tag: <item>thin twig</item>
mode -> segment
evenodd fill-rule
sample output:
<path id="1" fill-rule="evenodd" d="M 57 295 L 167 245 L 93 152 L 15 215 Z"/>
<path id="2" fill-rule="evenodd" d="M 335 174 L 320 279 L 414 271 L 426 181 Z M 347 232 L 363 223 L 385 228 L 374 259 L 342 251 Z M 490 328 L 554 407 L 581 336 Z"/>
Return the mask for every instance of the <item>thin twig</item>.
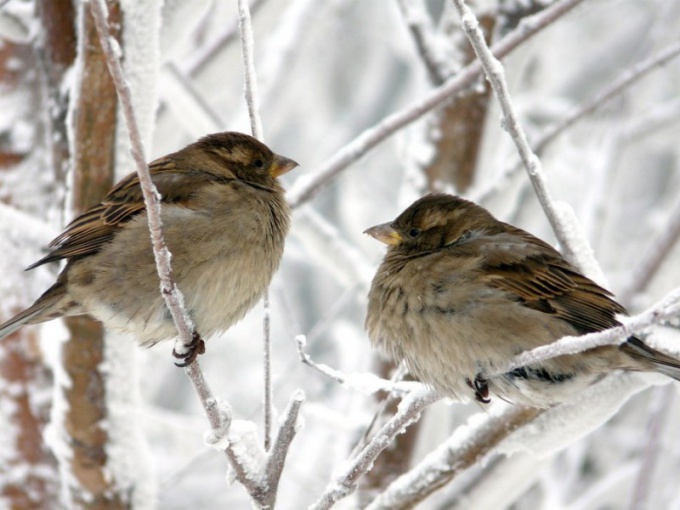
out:
<path id="1" fill-rule="evenodd" d="M 568 230 L 559 213 L 547 185 L 541 162 L 529 146 L 525 132 L 520 124 L 508 90 L 503 67 L 490 50 L 479 27 L 479 23 L 476 17 L 463 0 L 453 0 L 454 4 L 460 15 L 463 29 L 475 51 L 484 69 L 486 75 L 499 101 L 503 115 L 502 126 L 510 135 L 517 148 L 540 203 L 562 248 L 567 259 L 573 262 L 577 261 L 577 254 Z"/>
<path id="2" fill-rule="evenodd" d="M 296 434 L 298 427 L 297 420 L 301 406 L 305 399 L 304 393 L 300 390 L 295 390 L 284 413 L 284 419 L 277 431 L 267 458 L 265 469 L 263 485 L 271 492 L 273 498 L 276 497 L 278 485 L 284 465 L 287 453 L 292 442 Z M 273 508 L 274 499 L 271 506 Z"/>
<path id="3" fill-rule="evenodd" d="M 466 425 L 460 428 L 448 439 L 429 454 L 415 467 L 397 479 L 368 506 L 365 510 L 404 510 L 414 508 L 418 503 L 449 482 L 456 476 L 470 467 L 479 463 L 490 456 L 503 439 L 541 414 L 544 410 L 515 406 L 508 406 L 501 413 L 492 411 L 484 415 L 481 423 L 478 415 L 473 416 Z"/>
<path id="4" fill-rule="evenodd" d="M 176 286 L 170 261 L 171 255 L 165 244 L 162 234 L 160 195 L 152 181 L 149 173 L 139 130 L 134 114 L 130 89 L 124 76 L 118 53 L 117 42 L 110 36 L 107 18 L 107 12 L 104 0 L 93 0 L 90 5 L 110 73 L 114 82 L 128 130 L 132 154 L 144 199 L 155 261 L 160 279 L 161 293 L 170 312 L 179 334 L 175 344 L 175 351 L 179 354 L 188 352 L 188 346 L 192 344 L 194 325 L 185 308 L 182 294 Z"/>
<path id="5" fill-rule="evenodd" d="M 506 373 L 520 367 L 541 362 L 548 359 L 563 355 L 574 354 L 597 347 L 609 345 L 619 345 L 631 336 L 640 332 L 651 326 L 659 324 L 674 318 L 680 316 L 680 288 L 677 288 L 644 312 L 626 319 L 624 324 L 598 332 L 575 337 L 569 336 L 560 339 L 551 344 L 541 346 L 521 354 L 512 359 L 507 365 L 498 368 L 490 376 Z"/>
<path id="6" fill-rule="evenodd" d="M 253 136 L 259 140 L 264 142 L 264 136 L 260 113 L 259 99 L 254 61 L 254 40 L 250 12 L 247 0 L 238 0 L 239 14 L 239 28 L 240 32 L 245 84 L 245 95 Z M 268 451 L 271 445 L 273 405 L 272 401 L 271 356 L 270 307 L 269 293 L 267 289 L 263 297 L 264 314 L 263 319 L 263 359 L 264 381 L 264 440 L 265 450 Z"/>
<path id="7" fill-rule="evenodd" d="M 663 66 L 680 55 L 680 40 L 676 42 L 657 54 L 650 57 L 628 69 L 601 91 L 575 109 L 557 124 L 545 131 L 534 145 L 534 152 L 541 153 L 549 143 L 553 141 L 557 136 L 576 122 L 586 116 L 591 114 L 603 105 L 607 104 L 610 100 L 620 95 L 634 84 L 644 77 L 651 71 Z"/>
<path id="8" fill-rule="evenodd" d="M 356 488 L 358 480 L 369 470 L 378 456 L 405 427 L 419 419 L 420 413 L 428 406 L 441 398 L 432 390 L 412 391 L 403 399 L 398 411 L 381 429 L 357 457 L 352 460 L 328 486 L 317 502 L 310 506 L 310 510 L 325 510 L 332 507 L 336 502 L 352 493 Z"/>
<path id="9" fill-rule="evenodd" d="M 251 130 L 254 137 L 261 141 L 264 141 L 264 136 L 260 114 L 260 104 L 254 62 L 254 48 L 253 33 L 250 12 L 248 4 L 246 0 L 238 0 L 239 14 L 239 26 L 241 37 L 242 59 L 243 59 L 245 86 L 245 95 L 251 126 Z"/>
<path id="10" fill-rule="evenodd" d="M 293 209 L 310 200 L 337 175 L 376 146 L 405 126 L 472 85 L 482 72 L 480 61 L 475 61 L 464 67 L 460 72 L 432 91 L 425 97 L 403 109 L 390 115 L 377 124 L 367 129 L 324 162 L 311 178 L 305 176 L 296 182 L 289 194 L 289 201 Z M 498 58 L 504 57 L 521 44 L 581 3 L 584 0 L 560 0 L 534 16 L 523 19 L 519 26 L 495 45 L 491 52 Z"/>
<path id="11" fill-rule="evenodd" d="M 422 383 L 410 381 L 394 381 L 381 378 L 372 373 L 345 373 L 321 363 L 316 363 L 304 350 L 306 343 L 306 339 L 305 335 L 298 335 L 295 339 L 299 358 L 301 362 L 327 377 L 346 387 L 367 395 L 373 394 L 379 392 L 387 392 L 404 395 L 414 391 L 422 389 Z"/>
<path id="12" fill-rule="evenodd" d="M 415 2 L 412 0 L 398 0 L 398 4 L 402 14 L 402 17 L 410 32 L 419 55 L 424 64 L 428 74 L 431 84 L 439 85 L 444 82 L 447 76 L 445 69 L 445 63 L 442 58 L 437 52 L 436 46 L 438 41 L 435 32 L 435 28 L 428 14 L 424 0 L 419 0 Z M 443 41 L 443 37 L 439 38 Z"/>
<path id="13" fill-rule="evenodd" d="M 680 54 L 680 40 L 657 54 L 635 65 L 626 71 L 600 91 L 590 98 L 577 106 L 561 120 L 545 130 L 532 145 L 532 150 L 538 154 L 542 153 L 550 143 L 554 141 L 561 134 L 573 125 L 602 107 L 614 98 L 618 97 L 650 72 L 666 64 Z M 484 202 L 501 189 L 503 183 L 514 176 L 522 168 L 519 162 L 509 166 L 496 178 L 491 186 L 479 192 L 474 194 L 473 201 Z"/>
<path id="14" fill-rule="evenodd" d="M 190 60 L 180 66 L 184 73 L 189 76 L 195 76 L 202 71 L 207 64 L 214 60 L 217 54 L 239 37 L 239 20 L 235 19 L 228 24 L 221 34 L 198 50 L 192 53 Z M 250 11 L 253 14 L 264 4 L 264 0 L 252 0 L 249 5 Z"/>
<path id="15" fill-rule="evenodd" d="M 167 281 L 163 284 L 163 295 L 171 311 L 176 307 L 177 313 L 172 314 L 176 324 L 186 316 L 180 298 L 173 296 L 174 285 L 168 259 L 167 266 L 161 267 L 161 255 L 169 256 L 163 244 L 160 229 L 160 206 L 157 194 L 149 177 L 131 104 L 130 91 L 124 78 L 118 55 L 114 50 L 109 37 L 103 0 L 91 0 L 91 6 L 104 51 L 124 112 L 130 135 L 133 153 L 141 182 L 145 183 L 143 188 L 145 203 L 147 208 L 152 236 L 154 240 L 153 247 L 159 269 L 159 276 Z M 274 479 L 278 472 L 273 468 L 265 473 L 257 473 L 247 468 L 249 463 L 248 450 L 244 456 L 237 448 L 239 444 L 238 438 L 228 437 L 229 441 L 223 448 L 239 481 L 246 489 L 260 508 L 272 508 L 271 502 L 276 499 Z M 228 407 L 215 399 L 204 378 L 198 362 L 196 360 L 185 369 L 196 390 L 210 423 L 212 430 L 211 443 L 222 445 L 221 440 L 227 436 L 231 419 Z M 185 321 L 178 329 L 190 343 L 192 337 L 192 329 L 190 321 Z M 286 449 L 290 443 L 288 439 L 294 432 L 287 431 L 286 442 L 277 448 L 277 453 L 281 459 L 285 459 Z M 296 417 L 299 406 L 293 404 L 291 411 Z M 294 398 L 296 402 L 301 402 L 300 394 L 295 394 Z"/>

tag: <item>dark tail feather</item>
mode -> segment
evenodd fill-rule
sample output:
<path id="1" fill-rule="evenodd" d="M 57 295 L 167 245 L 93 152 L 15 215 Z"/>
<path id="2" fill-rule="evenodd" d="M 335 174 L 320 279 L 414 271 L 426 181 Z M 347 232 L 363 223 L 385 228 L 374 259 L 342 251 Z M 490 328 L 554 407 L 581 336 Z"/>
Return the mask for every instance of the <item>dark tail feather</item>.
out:
<path id="1" fill-rule="evenodd" d="M 60 300 L 65 296 L 63 285 L 57 283 L 49 289 L 30 307 L 11 318 L 11 319 L 0 325 L 0 339 L 1 339 L 13 333 L 25 325 L 38 323 L 53 319 L 58 317 L 64 315 L 60 305 Z"/>
<path id="2" fill-rule="evenodd" d="M 667 355 L 648 346 L 636 337 L 632 337 L 620 346 L 620 350 L 624 352 L 633 358 L 651 364 L 653 370 L 676 380 L 680 380 L 680 360 Z"/>

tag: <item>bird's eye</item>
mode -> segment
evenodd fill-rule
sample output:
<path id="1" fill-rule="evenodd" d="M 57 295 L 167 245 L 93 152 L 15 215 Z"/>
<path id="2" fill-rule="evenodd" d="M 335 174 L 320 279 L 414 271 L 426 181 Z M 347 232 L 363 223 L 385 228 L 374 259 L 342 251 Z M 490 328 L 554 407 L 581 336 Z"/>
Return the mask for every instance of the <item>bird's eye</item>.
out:
<path id="1" fill-rule="evenodd" d="M 264 165 L 264 163 L 262 159 L 255 159 L 253 163 L 255 167 L 260 168 L 262 168 Z"/>
<path id="2" fill-rule="evenodd" d="M 421 233 L 421 230 L 417 228 L 412 228 L 409 232 L 409 237 L 413 238 L 417 238 Z"/>

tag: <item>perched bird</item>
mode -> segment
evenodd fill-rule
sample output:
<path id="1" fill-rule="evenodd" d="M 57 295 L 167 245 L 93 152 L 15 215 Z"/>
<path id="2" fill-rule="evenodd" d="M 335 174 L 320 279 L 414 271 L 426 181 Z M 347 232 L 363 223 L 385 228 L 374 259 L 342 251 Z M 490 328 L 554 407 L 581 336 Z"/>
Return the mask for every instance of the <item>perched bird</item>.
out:
<path id="1" fill-rule="evenodd" d="M 171 253 L 175 281 L 184 297 L 186 307 L 200 336 L 206 337 L 225 330 L 243 317 L 263 295 L 279 265 L 290 220 L 290 211 L 277 177 L 297 166 L 294 161 L 276 154 L 252 136 L 234 132 L 225 132 L 206 136 L 179 151 L 156 160 L 149 165 L 151 177 L 161 196 L 161 213 L 164 239 Z M 162 297 L 147 224 L 147 215 L 137 174 L 133 173 L 121 180 L 102 201 L 71 222 L 63 233 L 50 243 L 48 254 L 27 269 L 65 258 L 66 263 L 57 280 L 33 305 L 0 326 L 0 339 L 23 326 L 66 316 L 90 314 L 112 330 L 134 335 L 140 344 L 148 346 L 177 336 L 176 328 Z M 180 366 L 192 361 L 205 348 L 200 337 L 195 337 L 195 344 Z"/>
<path id="2" fill-rule="evenodd" d="M 520 353 L 570 335 L 578 335 L 618 326 L 617 315 L 627 313 L 611 294 L 583 275 L 548 244 L 526 232 L 496 219 L 484 208 L 458 197 L 444 194 L 433 194 L 417 200 L 392 222 L 369 228 L 366 233 L 388 245 L 387 252 L 373 280 L 370 291 L 366 327 L 372 343 L 397 362 L 404 361 L 412 374 L 444 395 L 455 398 L 471 397 L 486 404 L 492 394 L 513 403 L 544 409 L 567 400 L 612 370 L 655 371 L 680 380 L 680 361 L 651 348 L 634 336 L 619 346 L 598 347 L 575 355 L 564 355 L 497 375 L 497 371 Z"/>

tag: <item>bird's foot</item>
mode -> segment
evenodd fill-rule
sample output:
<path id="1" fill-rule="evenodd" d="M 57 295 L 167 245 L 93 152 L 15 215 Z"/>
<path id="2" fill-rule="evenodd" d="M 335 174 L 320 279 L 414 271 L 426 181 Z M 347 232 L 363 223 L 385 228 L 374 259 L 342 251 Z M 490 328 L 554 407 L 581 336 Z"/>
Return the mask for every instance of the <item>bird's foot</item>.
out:
<path id="1" fill-rule="evenodd" d="M 186 346 L 188 352 L 180 354 L 174 348 L 172 353 L 175 358 L 183 360 L 174 364 L 178 367 L 186 367 L 195 361 L 198 356 L 205 353 L 205 343 L 198 333 L 194 331 L 192 336 L 192 340 L 190 344 Z"/>
<path id="2" fill-rule="evenodd" d="M 475 391 L 475 398 L 479 403 L 487 404 L 491 402 L 489 395 L 488 381 L 481 374 L 477 374 L 473 382 L 469 380 L 471 379 L 466 379 L 466 383 Z"/>

